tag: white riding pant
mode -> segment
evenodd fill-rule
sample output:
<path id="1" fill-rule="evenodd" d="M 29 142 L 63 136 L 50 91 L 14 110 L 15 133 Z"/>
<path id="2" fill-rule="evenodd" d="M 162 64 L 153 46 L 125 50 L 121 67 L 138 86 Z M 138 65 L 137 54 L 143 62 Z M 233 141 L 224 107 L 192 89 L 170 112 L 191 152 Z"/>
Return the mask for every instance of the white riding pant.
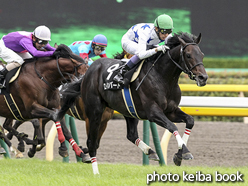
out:
<path id="1" fill-rule="evenodd" d="M 6 47 L 3 40 L 1 38 L 0 43 L 0 58 L 2 58 L 5 62 L 9 64 L 9 63 L 16 62 L 20 64 L 21 66 L 24 62 L 24 59 L 30 58 L 34 58 L 33 57 L 29 52 L 19 53 L 17 53 L 10 49 Z"/>

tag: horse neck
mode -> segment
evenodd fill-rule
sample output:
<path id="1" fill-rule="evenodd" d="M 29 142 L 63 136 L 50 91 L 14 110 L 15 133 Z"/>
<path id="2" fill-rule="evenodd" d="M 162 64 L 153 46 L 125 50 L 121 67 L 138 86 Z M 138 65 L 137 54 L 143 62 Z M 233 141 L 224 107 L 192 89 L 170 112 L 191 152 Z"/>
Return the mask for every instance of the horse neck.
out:
<path id="1" fill-rule="evenodd" d="M 168 54 L 164 54 L 158 62 L 157 62 L 158 64 L 156 68 L 157 72 L 160 74 L 163 79 L 163 81 L 170 84 L 171 83 L 178 83 L 178 80 L 180 75 L 182 71 L 182 70 L 177 67 L 170 58 Z M 179 46 L 169 51 L 172 59 L 178 63 L 179 63 L 180 59 L 180 46 Z"/>
<path id="2" fill-rule="evenodd" d="M 45 78 L 46 81 L 52 85 L 57 88 L 58 87 L 62 84 L 62 81 L 64 81 L 64 77 L 60 74 L 59 70 L 60 69 L 60 70 L 63 74 L 65 77 L 65 72 L 71 73 L 71 72 L 73 68 L 68 62 L 63 59 L 59 59 L 59 63 L 58 61 L 59 66 L 57 64 L 57 62 L 54 58 L 54 60 L 48 61 L 46 62 L 38 61 L 36 65 L 36 68 L 38 72 L 41 76 Z M 59 68 L 58 70 L 58 66 Z"/>

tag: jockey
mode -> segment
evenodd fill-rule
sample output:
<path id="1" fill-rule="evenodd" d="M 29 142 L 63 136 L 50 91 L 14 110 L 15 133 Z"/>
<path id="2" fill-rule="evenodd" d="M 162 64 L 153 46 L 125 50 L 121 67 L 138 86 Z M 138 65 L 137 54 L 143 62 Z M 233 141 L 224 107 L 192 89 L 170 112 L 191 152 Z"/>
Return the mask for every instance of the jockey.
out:
<path id="1" fill-rule="evenodd" d="M 173 22 L 172 18 L 168 15 L 162 14 L 155 19 L 154 24 L 150 23 L 140 23 L 133 26 L 124 34 L 121 41 L 123 49 L 129 53 L 134 55 L 126 64 L 120 67 L 118 73 L 113 80 L 121 84 L 124 84 L 124 79 L 123 77 L 126 72 L 131 69 L 138 64 L 141 60 L 149 57 L 153 55 L 159 51 L 163 51 L 165 53 L 169 48 L 165 45 L 158 46 L 159 43 L 163 42 L 167 43 L 167 41 L 172 35 L 173 26 Z"/>
<path id="2" fill-rule="evenodd" d="M 8 71 L 20 66 L 24 63 L 24 59 L 35 57 L 44 57 L 51 56 L 55 50 L 55 48 L 51 47 L 48 42 L 49 40 L 50 42 L 51 33 L 49 28 L 43 25 L 42 26 L 38 26 L 33 32 L 29 32 L 23 31 L 12 32 L 2 37 L 0 41 L 0 58 L 1 58 L 8 64 L 1 70 L 0 71 L 0 82 L 4 79 Z M 45 51 L 39 51 L 43 49 L 47 50 Z"/>
<path id="3" fill-rule="evenodd" d="M 74 53 L 82 57 L 86 62 L 87 63 L 88 61 L 88 65 L 90 65 L 94 62 L 93 61 L 89 59 L 92 58 L 96 56 L 105 57 L 107 57 L 105 50 L 107 46 L 107 38 L 103 35 L 101 34 L 99 34 L 95 36 L 92 41 L 76 41 L 72 43 L 69 47 L 72 51 Z"/>

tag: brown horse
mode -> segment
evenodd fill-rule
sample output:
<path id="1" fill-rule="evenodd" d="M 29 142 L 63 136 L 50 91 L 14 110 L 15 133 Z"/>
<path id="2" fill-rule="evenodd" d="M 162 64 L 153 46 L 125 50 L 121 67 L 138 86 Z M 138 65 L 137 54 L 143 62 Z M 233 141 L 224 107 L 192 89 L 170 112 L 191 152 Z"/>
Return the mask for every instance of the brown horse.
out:
<path id="1" fill-rule="evenodd" d="M 68 155 L 65 143 L 65 139 L 71 142 L 73 148 L 78 156 L 83 156 L 83 152 L 74 143 L 74 141 L 63 120 L 61 122 L 55 121 L 54 115 L 55 113 L 54 109 L 59 109 L 61 105 L 57 101 L 59 98 L 59 92 L 58 87 L 63 83 L 70 82 L 72 76 L 78 76 L 85 73 L 88 67 L 82 58 L 72 53 L 70 49 L 65 45 L 60 45 L 55 51 L 53 56 L 49 57 L 35 59 L 31 59 L 23 64 L 19 76 L 16 80 L 9 84 L 7 91 L 14 101 L 16 106 L 15 110 L 19 110 L 19 112 L 14 112 L 6 101 L 4 95 L 0 95 L 0 115 L 7 118 L 3 125 L 5 129 L 12 133 L 18 138 L 25 138 L 26 136 L 21 134 L 12 127 L 12 120 L 17 119 L 25 121 L 35 118 L 48 118 L 56 122 L 57 129 L 59 134 L 58 138 L 61 143 L 59 150 L 60 155 L 64 157 Z"/>

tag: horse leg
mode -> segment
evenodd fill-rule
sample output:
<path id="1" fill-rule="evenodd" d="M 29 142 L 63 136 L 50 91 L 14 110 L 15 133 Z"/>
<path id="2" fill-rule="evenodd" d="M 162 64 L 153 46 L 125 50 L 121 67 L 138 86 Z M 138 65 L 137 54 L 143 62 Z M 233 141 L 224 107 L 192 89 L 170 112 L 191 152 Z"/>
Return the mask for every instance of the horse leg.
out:
<path id="1" fill-rule="evenodd" d="M 98 165 L 97 161 L 96 154 L 97 149 L 99 146 L 100 141 L 98 141 L 99 134 L 99 130 L 101 122 L 102 115 L 103 113 L 103 109 L 100 104 L 96 105 L 92 105 L 95 109 L 93 114 L 90 110 L 87 112 L 86 113 L 88 117 L 89 121 L 89 129 L 88 133 L 87 146 L 89 150 L 89 154 L 91 158 L 92 167 L 94 175 L 95 174 L 99 174 Z"/>
<path id="2" fill-rule="evenodd" d="M 171 121 L 176 122 L 178 123 L 183 121 L 184 123 L 185 121 L 186 125 L 184 133 L 182 139 L 184 142 L 185 146 L 187 146 L 187 143 L 192 129 L 194 125 L 194 118 L 192 116 L 188 115 L 185 113 L 179 108 L 177 108 L 174 113 L 171 113 L 171 114 L 167 116 Z M 182 158 L 182 150 L 179 149 L 177 154 L 175 154 L 174 159 L 173 159 L 176 165 L 180 166 L 181 164 Z"/>
<path id="3" fill-rule="evenodd" d="M 41 138 L 39 139 L 38 140 L 38 144 L 36 148 L 36 151 L 40 151 L 46 146 L 45 135 L 45 127 L 46 125 L 50 120 L 51 119 L 43 118 L 41 119 L 40 120 L 40 126 L 39 130 Z"/>
<path id="4" fill-rule="evenodd" d="M 89 157 L 85 154 L 75 141 L 72 136 L 69 130 L 66 126 L 64 117 L 61 121 L 61 125 L 65 139 L 69 142 L 75 152 L 77 156 L 82 158 L 82 161 L 86 163 L 90 162 L 90 161 Z M 64 150 L 66 146 L 65 145 L 65 140 L 62 144 L 61 142 L 61 147 L 59 147 L 59 152 L 61 156 L 65 154 L 65 155 L 68 154 L 67 147 L 66 149 L 66 153 Z"/>
<path id="5" fill-rule="evenodd" d="M 151 105 L 150 108 L 149 112 L 147 112 L 149 121 L 152 122 L 154 122 L 164 128 L 168 129 L 175 137 L 177 141 L 178 145 L 178 151 L 174 156 L 173 160 L 176 165 L 178 166 L 182 165 L 181 164 L 182 159 L 186 160 L 190 160 L 193 159 L 193 156 L 188 149 L 185 144 L 178 131 L 178 130 L 177 126 L 166 117 L 160 108 L 155 105 Z M 148 106 L 147 108 L 149 108 Z"/>
<path id="6" fill-rule="evenodd" d="M 28 151 L 28 155 L 30 158 L 34 157 L 34 156 L 36 152 L 36 148 L 38 144 L 38 138 L 40 138 L 40 133 L 41 133 L 39 129 L 40 129 L 40 123 L 39 119 L 32 119 L 31 122 L 33 124 L 34 130 L 33 140 L 34 142 L 31 149 L 30 147 Z"/>
<path id="7" fill-rule="evenodd" d="M 22 158 L 23 156 L 23 155 L 19 150 L 15 148 L 4 133 L 4 130 L 0 124 L 0 137 L 7 145 L 9 147 L 11 152 L 15 154 L 16 158 Z"/>
<path id="8" fill-rule="evenodd" d="M 11 138 L 11 134 L 12 135 L 16 136 L 19 142 L 18 145 L 17 149 L 21 151 L 22 152 L 24 152 L 25 148 L 24 140 L 28 145 L 29 145 L 33 144 L 33 140 L 29 139 L 27 134 L 23 133 L 19 133 L 15 128 L 17 128 L 24 122 L 22 121 L 18 121 L 17 123 L 17 120 L 14 126 L 12 126 L 13 119 L 9 119 L 7 117 L 3 125 L 3 126 L 9 133 Z"/>
<path id="9" fill-rule="evenodd" d="M 20 121 L 16 120 L 13 126 L 13 128 L 17 130 L 17 129 L 23 122 L 24 121 Z M 13 134 L 9 132 L 7 135 L 7 136 L 10 141 L 13 137 Z"/>
<path id="10" fill-rule="evenodd" d="M 127 139 L 136 145 L 142 150 L 144 154 L 148 155 L 149 159 L 157 161 L 159 161 L 159 158 L 155 151 L 153 151 L 151 147 L 146 144 L 139 138 L 138 133 L 138 132 L 137 128 L 139 120 L 138 119 L 125 117 L 126 121 L 127 129 Z"/>

